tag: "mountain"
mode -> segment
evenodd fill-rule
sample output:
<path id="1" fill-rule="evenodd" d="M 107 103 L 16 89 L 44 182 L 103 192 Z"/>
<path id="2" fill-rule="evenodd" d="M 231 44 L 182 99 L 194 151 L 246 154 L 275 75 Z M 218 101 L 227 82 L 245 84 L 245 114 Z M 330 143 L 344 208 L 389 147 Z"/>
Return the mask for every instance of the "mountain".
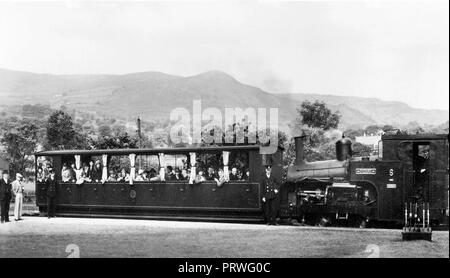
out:
<path id="1" fill-rule="evenodd" d="M 384 124 L 403 125 L 413 121 L 423 124 L 440 124 L 448 120 L 448 111 L 419 109 L 409 107 L 406 103 L 383 101 L 379 99 L 339 96 L 308 94 L 271 94 L 256 87 L 244 84 L 224 72 L 216 71 L 211 71 L 192 76 L 184 77 L 171 75 L 158 72 L 145 72 L 120 75 L 63 75 L 41 74 L 0 69 L 0 106 L 24 104 L 49 104 L 53 107 L 64 105 L 80 111 L 86 111 L 95 112 L 104 116 L 131 120 L 139 116 L 145 120 L 169 119 L 170 111 L 176 108 L 185 108 L 192 113 L 193 100 L 202 100 L 202 110 L 211 107 L 218 107 L 224 114 L 224 108 L 231 107 L 278 108 L 280 128 L 287 129 L 289 122 L 295 118 L 297 108 L 303 100 L 324 100 L 333 111 L 338 111 L 342 114 L 341 127 L 363 127 L 373 124 Z"/>

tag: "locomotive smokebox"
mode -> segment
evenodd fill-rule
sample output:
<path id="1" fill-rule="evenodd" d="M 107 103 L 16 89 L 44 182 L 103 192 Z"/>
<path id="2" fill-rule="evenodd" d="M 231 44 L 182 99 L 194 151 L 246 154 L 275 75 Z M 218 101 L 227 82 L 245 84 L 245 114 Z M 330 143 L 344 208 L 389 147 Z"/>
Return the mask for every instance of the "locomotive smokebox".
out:
<path id="1" fill-rule="evenodd" d="M 352 142 L 349 138 L 345 138 L 344 134 L 341 139 L 336 142 L 336 159 L 339 161 L 344 161 L 351 157 L 352 155 Z"/>

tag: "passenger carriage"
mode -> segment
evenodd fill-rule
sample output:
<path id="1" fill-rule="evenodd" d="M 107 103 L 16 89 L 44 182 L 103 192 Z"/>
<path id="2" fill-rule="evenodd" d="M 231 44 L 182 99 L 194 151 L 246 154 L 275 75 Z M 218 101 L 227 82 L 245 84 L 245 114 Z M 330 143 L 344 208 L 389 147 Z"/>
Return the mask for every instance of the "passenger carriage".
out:
<path id="1" fill-rule="evenodd" d="M 178 148 L 150 149 L 69 150 L 43 151 L 35 154 L 35 164 L 36 168 L 48 161 L 52 166 L 60 183 L 57 199 L 57 216 L 78 216 L 103 217 L 188 219 L 203 220 L 258 221 L 263 220 L 261 197 L 261 174 L 263 170 L 263 164 L 270 162 L 273 167 L 273 173 L 276 177 L 281 178 L 282 150 L 270 155 L 261 155 L 257 145 L 240 145 L 236 146 Z M 238 164 L 249 170 L 249 177 L 245 180 L 237 180 L 229 181 L 220 186 L 213 180 L 209 180 L 199 183 L 195 183 L 192 176 L 187 180 L 165 180 L 165 172 L 166 166 L 178 167 L 184 164 L 191 170 L 191 174 L 198 172 L 196 168 L 209 163 L 221 168 L 227 176 L 233 165 Z M 102 182 L 61 182 L 61 171 L 63 163 L 72 164 L 78 169 L 85 163 L 92 160 L 102 160 Z M 130 176 L 135 176 L 139 168 L 151 168 L 157 169 L 159 181 L 108 181 L 108 174 L 110 169 L 118 170 L 125 167 Z M 42 213 L 46 211 L 45 182 L 36 181 L 37 206 Z"/>

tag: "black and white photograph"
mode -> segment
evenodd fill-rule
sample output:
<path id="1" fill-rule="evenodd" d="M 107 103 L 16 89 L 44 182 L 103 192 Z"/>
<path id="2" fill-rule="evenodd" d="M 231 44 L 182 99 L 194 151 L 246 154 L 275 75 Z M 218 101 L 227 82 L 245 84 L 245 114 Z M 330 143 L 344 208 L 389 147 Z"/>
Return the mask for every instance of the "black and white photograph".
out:
<path id="1" fill-rule="evenodd" d="M 301 263 L 302 259 L 437 258 L 449 259 L 449 2 L 445 0 L 301 1 L 258 0 L 230 1 L 195 0 L 173 1 L 0 1 L 0 258 L 146 258 L 171 261 L 166 273 L 207 276 L 241 273 L 279 274 L 279 258 Z"/>

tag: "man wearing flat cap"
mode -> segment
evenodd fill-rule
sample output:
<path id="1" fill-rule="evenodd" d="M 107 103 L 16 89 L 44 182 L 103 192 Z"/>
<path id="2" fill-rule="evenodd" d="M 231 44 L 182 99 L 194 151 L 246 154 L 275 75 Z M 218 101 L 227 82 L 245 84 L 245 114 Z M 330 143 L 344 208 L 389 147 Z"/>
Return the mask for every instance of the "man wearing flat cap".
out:
<path id="1" fill-rule="evenodd" d="M 13 180 L 12 186 L 12 190 L 15 196 L 14 216 L 14 220 L 16 221 L 23 220 L 22 216 L 23 200 L 24 187 L 23 182 L 23 177 L 20 173 L 16 173 L 16 178 L 14 182 Z"/>
<path id="2" fill-rule="evenodd" d="M 262 195 L 263 207 L 267 224 L 268 225 L 277 225 L 276 221 L 276 217 L 278 212 L 279 204 L 279 196 L 280 184 L 277 180 L 272 174 L 272 165 L 268 164 L 269 165 L 265 165 L 265 172 L 262 178 L 263 193 Z"/>

